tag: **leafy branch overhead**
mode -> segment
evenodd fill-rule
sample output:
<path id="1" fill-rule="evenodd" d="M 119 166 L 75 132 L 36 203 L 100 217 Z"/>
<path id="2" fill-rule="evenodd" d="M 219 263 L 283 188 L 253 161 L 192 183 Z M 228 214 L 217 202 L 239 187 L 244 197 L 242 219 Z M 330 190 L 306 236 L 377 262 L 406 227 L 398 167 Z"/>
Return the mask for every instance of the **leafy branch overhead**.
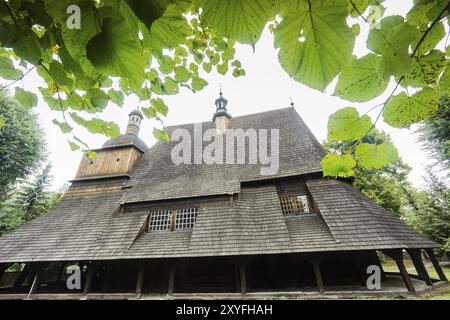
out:
<path id="1" fill-rule="evenodd" d="M 89 0 L 0 0 L 0 76 L 7 81 L 2 90 L 20 81 L 26 83 L 27 75 L 35 70 L 47 85 L 39 89 L 41 97 L 18 87 L 14 97 L 26 108 L 34 108 L 41 98 L 51 109 L 60 111 L 60 118 L 53 121 L 67 136 L 73 149 L 89 149 L 73 133 L 74 126 L 82 126 L 91 132 L 112 136 L 119 134 L 118 126 L 95 116 L 106 108 L 110 102 L 122 108 L 126 95 L 137 95 L 144 115 L 161 123 L 169 110 L 163 96 L 176 94 L 181 90 L 201 91 L 208 84 L 201 75 L 215 71 L 223 75 L 230 73 L 236 77 L 246 75 L 241 62 L 235 59 L 235 44 L 240 43 L 255 47 L 266 25 L 272 31 L 280 65 L 294 80 L 322 92 L 337 78 L 334 95 L 353 103 L 368 102 L 385 93 L 390 83 L 395 82 L 395 88 L 383 103 L 374 107 L 379 112 L 374 122 L 366 115 L 360 116 L 352 106 L 340 110 L 331 116 L 328 123 L 330 141 L 353 141 L 353 149 L 344 154 L 338 153 L 326 157 L 323 162 L 325 174 L 336 176 L 350 176 L 356 165 L 372 168 L 378 168 L 397 159 L 397 153 L 391 144 L 373 144 L 360 142 L 376 125 L 379 118 L 395 128 L 406 128 L 431 116 L 436 112 L 439 99 L 450 92 L 449 50 L 441 45 L 448 36 L 449 0 L 417 0 L 406 16 L 383 16 L 383 0 Z M 354 45 L 363 24 L 372 24 L 366 40 L 367 54 L 361 57 L 354 57 Z M 155 128 L 154 135 L 160 139 L 168 139 L 163 129 Z"/>

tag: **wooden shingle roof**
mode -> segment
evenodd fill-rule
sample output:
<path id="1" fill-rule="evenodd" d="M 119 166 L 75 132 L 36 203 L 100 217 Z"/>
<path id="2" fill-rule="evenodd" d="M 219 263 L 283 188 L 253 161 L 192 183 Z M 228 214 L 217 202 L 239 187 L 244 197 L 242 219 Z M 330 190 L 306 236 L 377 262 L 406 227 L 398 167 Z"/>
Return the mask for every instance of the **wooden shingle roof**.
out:
<path id="1" fill-rule="evenodd" d="M 175 166 L 170 159 L 171 144 L 159 142 L 140 157 L 131 175 L 131 179 L 121 178 L 77 182 L 72 185 L 62 201 L 54 210 L 12 232 L 0 237 L 0 262 L 57 261 L 217 256 L 352 250 L 362 250 L 404 248 L 433 248 L 439 245 L 417 233 L 393 215 L 374 203 L 348 183 L 339 180 L 320 178 L 320 161 L 324 153 L 317 141 L 292 107 L 233 119 L 232 126 L 236 128 L 280 128 L 280 171 L 274 176 L 261 176 L 259 165 L 185 165 Z M 162 208 L 171 209 L 185 202 L 194 203 L 198 209 L 198 217 L 193 229 L 142 233 L 152 208 Z M 284 177 L 304 181 L 319 210 L 317 214 L 284 217 L 279 201 L 276 182 Z M 211 123 L 204 123 L 204 129 L 211 127 Z M 180 126 L 190 130 L 192 125 Z"/>
<path id="2" fill-rule="evenodd" d="M 267 129 L 269 137 L 271 129 L 279 129 L 279 170 L 277 174 L 268 176 L 261 175 L 261 168 L 268 165 L 254 165 L 222 164 L 218 165 L 194 164 L 186 164 L 174 165 L 171 158 L 171 151 L 178 142 L 168 142 L 161 141 L 156 144 L 137 161 L 129 186 L 134 187 L 121 198 L 121 203 L 127 203 L 210 195 L 239 193 L 240 187 L 240 182 L 312 173 L 322 171 L 320 161 L 324 155 L 324 150 L 293 107 L 232 118 L 230 124 L 230 129 L 256 129 L 254 130 Z M 186 129 L 194 137 L 194 124 L 172 126 L 167 129 L 169 136 L 175 129 Z M 201 123 L 203 131 L 214 127 L 213 121 Z M 204 142 L 205 147 L 210 142 Z"/>

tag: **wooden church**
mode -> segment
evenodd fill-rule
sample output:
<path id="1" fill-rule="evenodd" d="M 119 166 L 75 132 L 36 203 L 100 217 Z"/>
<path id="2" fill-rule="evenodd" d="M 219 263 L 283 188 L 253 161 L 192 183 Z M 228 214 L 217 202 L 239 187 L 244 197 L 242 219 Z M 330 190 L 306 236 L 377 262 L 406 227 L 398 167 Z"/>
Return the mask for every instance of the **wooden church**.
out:
<path id="1" fill-rule="evenodd" d="M 293 107 L 236 117 L 232 117 L 227 111 L 227 100 L 220 96 L 216 101 L 216 111 L 212 121 L 167 127 L 168 136 L 179 128 L 194 137 L 199 126 L 203 131 L 216 128 L 218 136 L 230 129 L 279 130 L 278 156 L 279 162 L 277 173 L 262 176 L 260 163 L 174 163 L 170 155 L 178 141 L 160 141 L 150 148 L 138 136 L 142 115 L 140 111 L 131 111 L 126 133 L 105 142 L 93 160 L 82 158 L 78 171 L 62 201 L 55 209 L 14 231 L 0 237 L 0 294 L 33 295 L 54 293 L 80 295 L 120 293 L 138 295 L 192 293 L 225 293 L 248 294 L 260 292 L 321 292 L 349 288 L 366 289 L 367 266 L 381 266 L 377 251 L 394 259 L 400 271 L 396 276 L 382 270 L 382 285 L 391 276 L 399 278 L 403 289 L 414 293 L 417 280 L 431 286 L 440 279 L 430 279 L 422 261 L 422 254 L 426 252 L 442 281 L 447 281 L 431 249 L 440 246 L 417 233 L 392 214 L 370 200 L 346 181 L 323 177 L 320 161 L 326 153 Z M 74 265 L 81 269 L 81 287 L 70 290 L 66 287 L 67 267 Z M 402 260 L 408 252 L 417 270 L 417 276 L 409 275 Z M 21 272 L 4 272 L 13 265 L 22 267 Z M 248 158 L 250 148 L 246 140 L 244 158 Z"/>

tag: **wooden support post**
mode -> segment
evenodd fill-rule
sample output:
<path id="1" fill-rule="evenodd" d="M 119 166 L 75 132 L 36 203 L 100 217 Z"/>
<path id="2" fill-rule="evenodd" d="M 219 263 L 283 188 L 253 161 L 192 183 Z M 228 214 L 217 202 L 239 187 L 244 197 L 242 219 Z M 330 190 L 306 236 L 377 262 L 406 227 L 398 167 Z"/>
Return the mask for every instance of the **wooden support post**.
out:
<path id="1" fill-rule="evenodd" d="M 172 265 L 170 268 L 169 276 L 168 293 L 168 294 L 172 294 L 174 293 L 175 275 L 175 265 Z"/>
<path id="2" fill-rule="evenodd" d="M 395 261 L 399 270 L 406 287 L 408 291 L 412 293 L 416 293 L 414 286 L 405 266 L 403 260 L 403 254 L 401 249 L 397 249 L 393 250 L 384 250 L 385 254 Z"/>
<path id="3" fill-rule="evenodd" d="M 434 254 L 433 249 L 425 249 L 425 250 L 429 257 L 438 275 L 440 280 L 448 282 L 446 276 L 442 270 L 437 259 L 436 258 Z"/>
<path id="4" fill-rule="evenodd" d="M 408 249 L 407 251 L 414 265 L 419 277 L 424 281 L 427 285 L 432 286 L 433 284 L 423 263 L 421 256 L 421 250 L 419 249 Z"/>
<path id="5" fill-rule="evenodd" d="M 88 264 L 87 268 L 86 279 L 84 287 L 83 294 L 85 295 L 89 293 L 91 289 L 92 283 L 93 278 L 98 267 L 98 263 L 97 262 L 93 262 L 89 264 Z"/>
<path id="6" fill-rule="evenodd" d="M 65 269 L 66 264 L 65 262 L 61 262 L 61 265 L 59 269 L 56 281 L 58 282 L 58 280 L 59 282 Z M 80 273 L 81 275 L 81 271 L 80 269 Z"/>
<path id="7" fill-rule="evenodd" d="M 140 299 L 142 295 L 142 291 L 144 276 L 144 264 L 143 262 L 139 262 L 138 266 L 138 270 L 136 288 L 136 295 L 137 299 Z"/>
<path id="8" fill-rule="evenodd" d="M 324 291 L 324 287 L 322 278 L 320 268 L 320 262 L 318 261 L 314 261 L 313 264 L 316 281 L 318 286 L 319 292 L 323 293 Z"/>
<path id="9" fill-rule="evenodd" d="M 35 293 L 37 290 L 39 286 L 40 282 L 40 275 L 44 268 L 44 266 L 40 264 L 33 264 L 31 267 L 32 270 L 34 274 L 34 278 L 29 292 L 27 297 L 26 300 L 30 300 L 31 295 Z"/>
<path id="10" fill-rule="evenodd" d="M 360 284 L 363 287 L 367 286 L 366 285 L 366 277 L 367 279 L 366 273 L 364 269 L 364 265 L 361 260 L 359 256 L 360 254 L 364 254 L 362 252 L 358 251 L 353 253 L 353 258 L 355 263 L 355 267 L 356 267 L 358 272 Z"/>
<path id="11" fill-rule="evenodd" d="M 240 261 L 239 265 L 240 283 L 241 294 L 246 294 L 247 292 L 247 287 L 246 274 L 246 270 L 247 262 L 245 261 Z"/>
<path id="12" fill-rule="evenodd" d="M 112 266 L 112 262 L 107 262 L 106 265 L 106 270 L 105 274 L 103 288 L 101 289 L 105 292 L 108 292 L 110 284 L 111 272 Z"/>
<path id="13" fill-rule="evenodd" d="M 234 265 L 234 279 L 235 285 L 234 283 L 235 292 L 238 293 L 240 292 L 240 269 L 238 265 Z"/>
<path id="14" fill-rule="evenodd" d="M 306 258 L 312 265 L 314 269 L 314 271 L 316 282 L 319 292 L 323 293 L 324 291 L 324 286 L 322 277 L 320 269 L 320 263 L 323 257 L 318 255 L 314 254 L 312 255 L 307 255 Z"/>

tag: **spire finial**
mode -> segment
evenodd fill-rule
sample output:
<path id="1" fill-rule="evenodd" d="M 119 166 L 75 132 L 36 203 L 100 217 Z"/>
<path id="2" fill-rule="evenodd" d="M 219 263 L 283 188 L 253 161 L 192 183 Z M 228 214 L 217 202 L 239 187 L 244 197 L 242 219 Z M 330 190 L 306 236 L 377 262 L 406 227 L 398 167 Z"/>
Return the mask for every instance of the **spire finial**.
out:
<path id="1" fill-rule="evenodd" d="M 292 99 L 292 97 L 290 97 L 290 106 L 293 107 L 294 107 L 294 103 Z"/>
<path id="2" fill-rule="evenodd" d="M 220 90 L 219 91 L 220 96 L 222 96 L 223 95 L 222 90 L 222 85 L 223 84 L 219 83 Z"/>

